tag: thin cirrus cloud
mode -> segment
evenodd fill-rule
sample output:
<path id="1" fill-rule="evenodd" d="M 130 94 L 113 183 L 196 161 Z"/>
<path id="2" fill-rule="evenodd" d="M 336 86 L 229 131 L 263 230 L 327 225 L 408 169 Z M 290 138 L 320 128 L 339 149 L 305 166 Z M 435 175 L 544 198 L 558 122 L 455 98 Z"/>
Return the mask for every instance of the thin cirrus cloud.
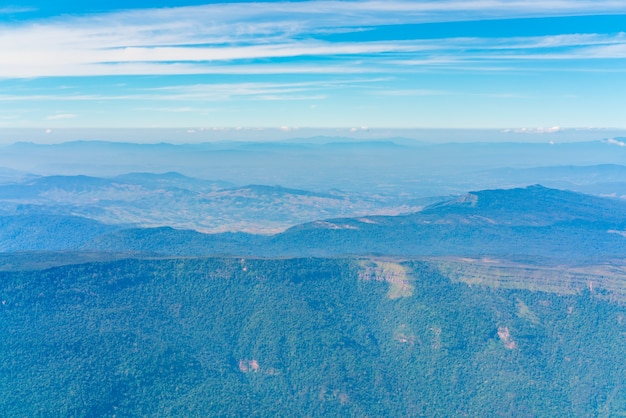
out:
<path id="1" fill-rule="evenodd" d="M 162 9 L 149 9 L 107 13 L 97 15 L 56 17 L 38 21 L 0 24 L 0 77 L 11 78 L 59 76 L 180 74 L 245 73 L 288 73 L 301 71 L 348 73 L 369 71 L 356 60 L 364 56 L 370 67 L 377 64 L 379 71 L 393 71 L 394 65 L 403 61 L 453 68 L 459 63 L 488 58 L 506 60 L 535 58 L 548 60 L 586 57 L 592 59 L 624 59 L 625 38 L 623 34 L 571 35 L 519 38 L 488 39 L 457 37 L 424 40 L 336 42 L 323 40 L 328 33 L 354 33 L 378 26 L 452 21 L 622 13 L 626 10 L 626 1 L 521 1 L 487 0 L 481 1 L 363 1 L 359 2 L 329 1 L 219 4 Z M 281 59 L 307 59 L 305 63 L 276 63 Z M 315 60 L 333 57 L 331 65 L 321 65 Z"/>
<path id="2" fill-rule="evenodd" d="M 55 15 L 0 7 L 0 111 L 13 115 L 16 102 L 29 110 L 14 126 L 50 121 L 53 126 L 153 126 L 153 111 L 159 111 L 158 124 L 180 126 L 193 122 L 235 126 L 260 123 L 270 125 L 430 126 L 568 126 L 581 123 L 587 126 L 621 126 L 622 72 L 626 72 L 626 36 L 621 20 L 626 13 L 626 0 L 415 0 L 281 1 L 234 3 L 225 2 L 196 6 L 85 13 L 75 9 Z"/>
<path id="3" fill-rule="evenodd" d="M 4 51 L 1 60 L 0 77 L 11 78 L 54 76 L 173 74 L 209 74 L 360 73 L 394 71 L 393 65 L 412 63 L 425 67 L 442 67 L 454 69 L 458 64 L 487 59 L 504 61 L 533 59 L 550 60 L 575 59 L 626 59 L 626 44 L 622 36 L 596 43 L 586 41 L 579 43 L 565 42 L 560 45 L 552 44 L 554 36 L 512 43 L 507 39 L 500 43 L 493 39 L 486 43 L 480 39 L 453 39 L 443 43 L 437 41 L 348 43 L 331 45 L 315 42 L 274 45 L 216 48 L 152 48 L 138 47 L 110 50 L 56 51 L 52 50 Z M 265 65 L 261 64 L 251 65 L 246 60 L 254 60 L 305 57 L 315 59 L 331 56 L 335 59 L 329 66 L 314 62 Z M 367 55 L 367 67 L 357 60 L 362 55 Z"/>
<path id="4" fill-rule="evenodd" d="M 64 114 L 59 114 L 51 115 L 46 118 L 48 120 L 58 120 L 73 119 L 77 117 L 77 115 L 73 114 L 66 113 Z"/>
<path id="5" fill-rule="evenodd" d="M 8 6 L 6 7 L 0 7 L 0 15 L 7 15 L 25 13 L 32 12 L 37 10 L 36 8 L 28 7 Z"/>
<path id="6" fill-rule="evenodd" d="M 319 81 L 284 83 L 258 82 L 226 83 L 182 85 L 169 85 L 151 88 L 137 89 L 120 94 L 100 94 L 94 95 L 72 94 L 56 94 L 16 95 L 0 94 L 0 102 L 30 101 L 47 102 L 67 101 L 72 102 L 113 101 L 124 101 L 131 100 L 152 102 L 157 101 L 178 101 L 182 102 L 197 101 L 201 102 L 212 101 L 220 102 L 233 99 L 240 100 L 265 100 L 269 101 L 280 100 L 321 100 L 327 97 L 326 91 L 330 91 L 334 89 L 362 88 L 366 85 L 388 80 L 384 78 L 357 78 L 359 79 L 324 81 Z M 47 117 L 47 119 L 69 119 L 76 116 L 72 114 L 57 114 Z"/>

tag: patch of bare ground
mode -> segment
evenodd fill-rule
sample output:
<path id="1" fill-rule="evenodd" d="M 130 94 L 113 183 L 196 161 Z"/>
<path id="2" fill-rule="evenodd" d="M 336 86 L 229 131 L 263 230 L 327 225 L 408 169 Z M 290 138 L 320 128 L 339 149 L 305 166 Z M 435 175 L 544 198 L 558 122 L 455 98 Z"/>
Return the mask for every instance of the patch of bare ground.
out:
<path id="1" fill-rule="evenodd" d="M 369 280 L 384 281 L 390 284 L 387 297 L 391 299 L 396 299 L 404 297 L 409 297 L 413 295 L 414 287 L 411 282 L 412 281 L 405 267 L 397 262 L 377 260 L 364 260 L 360 262 L 361 270 L 358 277 L 362 280 Z"/>

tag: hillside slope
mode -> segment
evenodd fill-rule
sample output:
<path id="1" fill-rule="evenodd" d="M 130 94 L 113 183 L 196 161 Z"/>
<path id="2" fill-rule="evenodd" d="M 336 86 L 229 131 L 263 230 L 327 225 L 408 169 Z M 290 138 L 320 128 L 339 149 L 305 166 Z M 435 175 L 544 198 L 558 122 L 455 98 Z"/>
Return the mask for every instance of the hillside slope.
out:
<path id="1" fill-rule="evenodd" d="M 474 192 L 452 201 L 432 205 L 417 213 L 405 216 L 387 217 L 382 216 L 324 220 L 294 227 L 274 237 L 273 243 L 279 250 L 290 252 L 289 248 L 306 249 L 315 255 L 346 254 L 374 254 L 404 256 L 431 255 L 498 256 L 517 257 L 532 256 L 555 257 L 568 259 L 621 257 L 626 251 L 626 202 L 537 186 L 523 188 Z"/>
<path id="2" fill-rule="evenodd" d="M 295 416 L 349 416 L 617 416 L 626 412 L 625 353 L 626 310 L 586 292 L 560 296 L 554 293 L 488 288 L 452 282 L 430 263 L 335 259 L 250 260 L 246 259 L 127 260 L 62 267 L 34 272 L 0 272 L 0 353 L 0 407 L 6 416 Z"/>

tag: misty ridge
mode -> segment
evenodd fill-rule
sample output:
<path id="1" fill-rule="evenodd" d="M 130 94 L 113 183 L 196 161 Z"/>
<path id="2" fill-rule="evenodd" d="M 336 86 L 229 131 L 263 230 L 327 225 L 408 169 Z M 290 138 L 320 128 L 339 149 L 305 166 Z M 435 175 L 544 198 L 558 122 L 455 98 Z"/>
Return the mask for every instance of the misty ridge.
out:
<path id="1" fill-rule="evenodd" d="M 429 204 L 454 198 L 473 190 L 522 187 L 535 184 L 603 196 L 626 197 L 626 167 L 620 164 L 626 155 L 620 139 L 567 143 L 451 143 L 435 144 L 401 138 L 366 141 L 348 137 L 313 137 L 273 142 L 224 142 L 176 145 L 164 143 L 141 144 L 94 141 L 81 141 L 53 144 L 17 143 L 0 148 L 0 215 L 46 214 L 80 216 L 106 224 L 145 227 L 167 226 L 204 232 L 244 232 L 273 234 L 302 223 L 330 218 L 376 215 L 405 215 L 419 211 Z"/>
<path id="2" fill-rule="evenodd" d="M 564 143 L 430 143 L 403 138 L 392 138 L 368 141 L 350 137 L 325 137 L 321 136 L 268 142 L 229 141 L 178 145 L 165 143 L 145 144 L 93 141 L 78 141 L 55 144 L 16 143 L 2 147 L 0 155 L 0 213 L 7 224 L 28 219 L 36 223 L 46 219 L 76 219 L 82 224 L 97 223 L 99 230 L 167 227 L 204 233 L 242 233 L 272 236 L 311 222 L 329 219 L 375 216 L 406 216 L 420 212 L 438 202 L 452 201 L 471 192 L 486 189 L 514 189 L 539 184 L 547 188 L 567 190 L 620 200 L 626 196 L 626 166 L 619 164 L 626 156 L 626 147 L 620 138 Z M 23 248 L 16 239 L 2 244 L 5 249 L 46 249 L 34 241 Z M 508 202 L 509 210 L 516 211 L 517 202 Z M 79 249 L 75 244 L 67 248 L 56 244 L 55 248 Z"/>
<path id="3" fill-rule="evenodd" d="M 86 175 L 100 177 L 111 177 L 136 172 L 162 173 L 177 172 L 189 177 L 227 182 L 240 186 L 253 184 L 282 186 L 323 192 L 335 188 L 342 190 L 375 193 L 388 191 L 397 194 L 398 188 L 419 197 L 442 194 L 440 190 L 462 192 L 469 188 L 502 187 L 529 182 L 571 182 L 574 186 L 591 183 L 614 182 L 620 179 L 618 172 L 608 167 L 585 173 L 581 167 L 571 167 L 568 174 L 566 166 L 587 166 L 623 163 L 626 150 L 623 137 L 581 142 L 457 142 L 432 143 L 404 138 L 383 138 L 364 140 L 351 137 L 311 137 L 271 141 L 222 141 L 188 144 L 153 143 L 149 144 L 97 141 L 77 141 L 54 144 L 41 144 L 22 142 L 0 146 L 1 178 L 10 179 L 12 170 L 41 175 Z"/>

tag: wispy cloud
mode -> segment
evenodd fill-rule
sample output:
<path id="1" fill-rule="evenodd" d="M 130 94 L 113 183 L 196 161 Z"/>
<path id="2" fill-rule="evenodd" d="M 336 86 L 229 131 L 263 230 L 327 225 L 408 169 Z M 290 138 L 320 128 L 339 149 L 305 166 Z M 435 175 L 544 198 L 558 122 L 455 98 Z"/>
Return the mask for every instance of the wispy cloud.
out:
<path id="1" fill-rule="evenodd" d="M 61 120 L 72 119 L 77 117 L 77 115 L 73 114 L 69 114 L 65 113 L 67 114 L 59 114 L 51 115 L 46 118 L 48 120 Z"/>
<path id="2" fill-rule="evenodd" d="M 235 99 L 270 101 L 283 100 L 287 101 L 292 100 L 298 101 L 305 100 L 323 100 L 328 96 L 323 92 L 339 88 L 359 88 L 364 85 L 382 80 L 377 78 L 365 79 L 285 83 L 256 82 L 242 83 L 225 83 L 166 86 L 145 90 L 134 96 L 127 97 L 137 99 L 171 100 L 180 101 L 223 101 Z"/>
<path id="3" fill-rule="evenodd" d="M 170 113 L 210 113 L 219 110 L 215 108 L 204 108 L 190 107 L 145 107 L 133 109 L 133 110 L 144 111 L 154 111 Z"/>
<path id="4" fill-rule="evenodd" d="M 453 69 L 471 62 L 485 64 L 486 60 L 504 62 L 529 60 L 600 59 L 626 59 L 626 41 L 621 34 L 610 39 L 598 36 L 595 44 L 590 36 L 577 44 L 569 38 L 557 44 L 558 37 L 519 39 L 474 39 L 462 38 L 445 40 L 351 43 L 334 44 L 319 42 L 297 42 L 272 45 L 233 47 L 127 48 L 116 49 L 70 50 L 13 50 L 0 46 L 0 78 L 59 76 L 174 74 L 348 74 L 390 71 L 392 66 L 412 66 Z M 249 60 L 267 60 L 297 57 L 313 58 L 311 62 L 280 64 L 270 61 L 268 65 L 257 61 L 251 64 Z M 334 56 L 334 62 L 328 66 L 314 60 Z M 366 66 L 361 56 L 365 56 Z"/>
<path id="5" fill-rule="evenodd" d="M 558 126 L 554 126 L 552 127 L 548 127 L 528 128 L 506 129 L 501 132 L 505 133 L 529 134 L 551 134 L 560 132 L 564 129 Z"/>
<path id="6" fill-rule="evenodd" d="M 327 96 L 326 92 L 338 89 L 361 89 L 367 85 L 390 79 L 388 78 L 363 78 L 359 79 L 281 83 L 259 82 L 199 84 L 189 85 L 168 85 L 159 87 L 128 90 L 123 94 L 93 94 L 89 95 L 73 94 L 64 95 L 60 93 L 28 95 L 23 94 L 19 95 L 0 94 L 0 102 L 11 102 L 22 101 L 45 102 L 66 101 L 70 102 L 135 100 L 140 101 L 174 101 L 197 102 L 224 101 L 232 99 L 245 100 L 265 100 L 269 101 L 282 100 L 324 100 Z M 172 112 L 203 111 L 207 108 L 186 107 L 173 107 L 165 108 Z M 51 120 L 58 119 L 68 119 L 76 116 L 69 114 L 58 114 L 47 117 Z"/>
<path id="7" fill-rule="evenodd" d="M 11 6 L 8 6 L 4 7 L 0 7 L 0 15 L 7 14 L 15 14 L 33 12 L 37 10 L 38 9 L 31 7 Z"/>
<path id="8" fill-rule="evenodd" d="M 560 1 L 516 0 L 436 1 L 392 1 L 340 1 L 239 3 L 118 12 L 99 15 L 60 17 L 41 21 L 0 25 L 0 77 L 82 76 L 95 75 L 248 73 L 331 72 L 341 73 L 368 72 L 354 59 L 362 56 L 375 65 L 393 66 L 393 60 L 452 67 L 462 61 L 477 59 L 558 59 L 582 57 L 593 58 L 625 58 L 625 36 L 577 35 L 508 39 L 488 39 L 463 38 L 439 40 L 345 42 L 338 43 L 323 41 L 319 35 L 338 32 L 357 31 L 380 25 L 505 18 L 622 13 L 626 8 L 626 0 L 598 1 L 564 0 Z M 305 65 L 277 64 L 275 60 L 295 57 L 335 57 L 333 64 L 327 66 L 313 61 Z"/>
<path id="9" fill-rule="evenodd" d="M 396 89 L 392 90 L 384 90 L 376 92 L 376 94 L 387 96 L 392 96 L 396 97 L 405 96 L 432 96 L 449 95 L 454 93 L 447 91 L 438 90 L 420 89 Z"/>

